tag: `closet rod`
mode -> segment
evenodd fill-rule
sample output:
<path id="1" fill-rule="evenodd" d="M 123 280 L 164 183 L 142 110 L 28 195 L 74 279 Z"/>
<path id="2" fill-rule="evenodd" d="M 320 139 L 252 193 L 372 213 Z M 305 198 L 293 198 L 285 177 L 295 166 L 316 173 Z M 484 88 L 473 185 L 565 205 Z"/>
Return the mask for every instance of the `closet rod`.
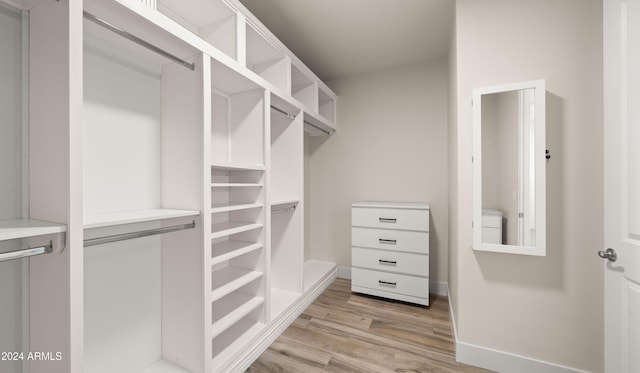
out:
<path id="1" fill-rule="evenodd" d="M 292 114 L 289 113 L 284 110 L 281 109 L 275 106 L 271 105 L 271 109 L 284 115 L 291 119 L 295 119 L 296 117 L 296 115 Z"/>
<path id="2" fill-rule="evenodd" d="M 303 121 L 304 123 L 309 125 L 324 133 L 328 134 L 326 135 L 331 135 L 332 133 L 331 131 L 324 129 L 308 121 L 304 120 Z"/>
<path id="3" fill-rule="evenodd" d="M 271 105 L 271 109 L 284 115 L 291 119 L 295 119 L 297 117 L 296 116 L 285 111 L 275 106 Z M 307 124 L 328 135 L 331 135 L 332 133 L 331 131 L 324 129 L 306 120 L 303 120 L 304 123 Z"/>
<path id="4" fill-rule="evenodd" d="M 35 247 L 31 248 L 17 250 L 3 253 L 0 254 L 0 262 L 10 260 L 23 258 L 52 252 L 53 248 L 53 243 L 51 240 L 48 245 Z"/>
<path id="5" fill-rule="evenodd" d="M 294 207 L 290 207 L 273 210 L 270 212 L 273 214 L 285 213 L 286 212 L 293 211 L 297 208 L 295 206 Z"/>
<path id="6" fill-rule="evenodd" d="M 84 247 L 85 247 L 126 240 L 161 234 L 173 232 L 182 230 L 191 229 L 195 228 L 195 221 L 190 222 L 192 223 L 187 224 L 165 227 L 134 232 L 101 237 L 88 239 L 84 239 Z"/>
<path id="7" fill-rule="evenodd" d="M 134 35 L 131 34 L 126 31 L 121 29 L 86 11 L 83 11 L 84 18 L 97 24 L 121 36 L 146 48 L 179 64 L 191 70 L 195 70 L 195 64 L 183 60 L 178 57 L 143 40 Z"/>

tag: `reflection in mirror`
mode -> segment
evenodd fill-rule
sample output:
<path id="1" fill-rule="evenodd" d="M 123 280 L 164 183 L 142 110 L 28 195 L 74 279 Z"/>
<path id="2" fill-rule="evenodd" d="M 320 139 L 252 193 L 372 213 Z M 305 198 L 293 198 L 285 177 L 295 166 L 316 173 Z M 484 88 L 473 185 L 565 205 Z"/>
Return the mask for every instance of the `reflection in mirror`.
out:
<path id="1" fill-rule="evenodd" d="M 474 249 L 480 250 L 537 255 L 545 255 L 545 161 L 544 80 L 476 89 L 473 94 L 474 188 L 474 230 Z"/>
<path id="2" fill-rule="evenodd" d="M 482 100 L 482 195 L 482 211 L 483 219 L 482 242 L 489 243 L 525 246 L 535 246 L 535 193 L 534 158 L 533 151 L 535 114 L 534 89 L 524 89 L 483 95 Z"/>

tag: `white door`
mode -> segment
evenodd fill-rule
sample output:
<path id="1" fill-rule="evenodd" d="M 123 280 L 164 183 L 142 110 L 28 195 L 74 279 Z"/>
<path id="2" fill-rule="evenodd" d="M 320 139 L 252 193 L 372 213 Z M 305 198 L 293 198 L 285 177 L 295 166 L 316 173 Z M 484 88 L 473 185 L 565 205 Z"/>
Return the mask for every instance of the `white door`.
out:
<path id="1" fill-rule="evenodd" d="M 605 258 L 605 297 L 605 373 L 625 373 L 640 372 L 640 0 L 604 0 L 604 69 L 605 203 L 605 248 L 599 254 Z"/>

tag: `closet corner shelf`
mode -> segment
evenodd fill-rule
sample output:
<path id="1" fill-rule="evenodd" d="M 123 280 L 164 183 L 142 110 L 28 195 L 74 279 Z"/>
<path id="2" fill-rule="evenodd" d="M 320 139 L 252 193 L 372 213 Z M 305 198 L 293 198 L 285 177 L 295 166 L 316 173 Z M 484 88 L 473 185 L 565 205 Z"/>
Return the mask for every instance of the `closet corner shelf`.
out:
<path id="1" fill-rule="evenodd" d="M 212 169 L 227 170 L 233 171 L 235 170 L 258 171 L 263 171 L 267 168 L 262 164 L 248 164 L 226 163 L 212 163 Z"/>
<path id="2" fill-rule="evenodd" d="M 11 220 L 0 220 L 0 241 L 32 237 L 49 234 L 62 233 L 67 231 L 67 225 L 34 219 L 13 219 Z"/>
<path id="3" fill-rule="evenodd" d="M 118 225 L 157 221 L 167 219 L 201 215 L 199 211 L 195 210 L 158 209 L 148 209 L 142 210 L 117 212 L 88 215 L 84 216 L 84 229 L 100 228 Z"/>

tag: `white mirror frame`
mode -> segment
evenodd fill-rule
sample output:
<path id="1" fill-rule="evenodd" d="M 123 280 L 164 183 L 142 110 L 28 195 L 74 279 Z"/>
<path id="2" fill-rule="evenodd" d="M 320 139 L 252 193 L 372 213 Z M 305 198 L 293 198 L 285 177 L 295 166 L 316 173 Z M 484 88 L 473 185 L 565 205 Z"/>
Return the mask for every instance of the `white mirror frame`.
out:
<path id="1" fill-rule="evenodd" d="M 546 162 L 545 125 L 545 79 L 474 89 L 472 93 L 472 127 L 473 155 L 472 159 L 473 209 L 473 250 L 540 256 L 546 256 Z M 482 123 L 482 95 L 513 91 L 526 89 L 534 89 L 535 109 L 534 116 L 535 124 L 534 133 L 535 143 L 534 147 L 535 167 L 535 246 L 525 246 L 482 243 L 482 139 L 481 135 Z"/>

